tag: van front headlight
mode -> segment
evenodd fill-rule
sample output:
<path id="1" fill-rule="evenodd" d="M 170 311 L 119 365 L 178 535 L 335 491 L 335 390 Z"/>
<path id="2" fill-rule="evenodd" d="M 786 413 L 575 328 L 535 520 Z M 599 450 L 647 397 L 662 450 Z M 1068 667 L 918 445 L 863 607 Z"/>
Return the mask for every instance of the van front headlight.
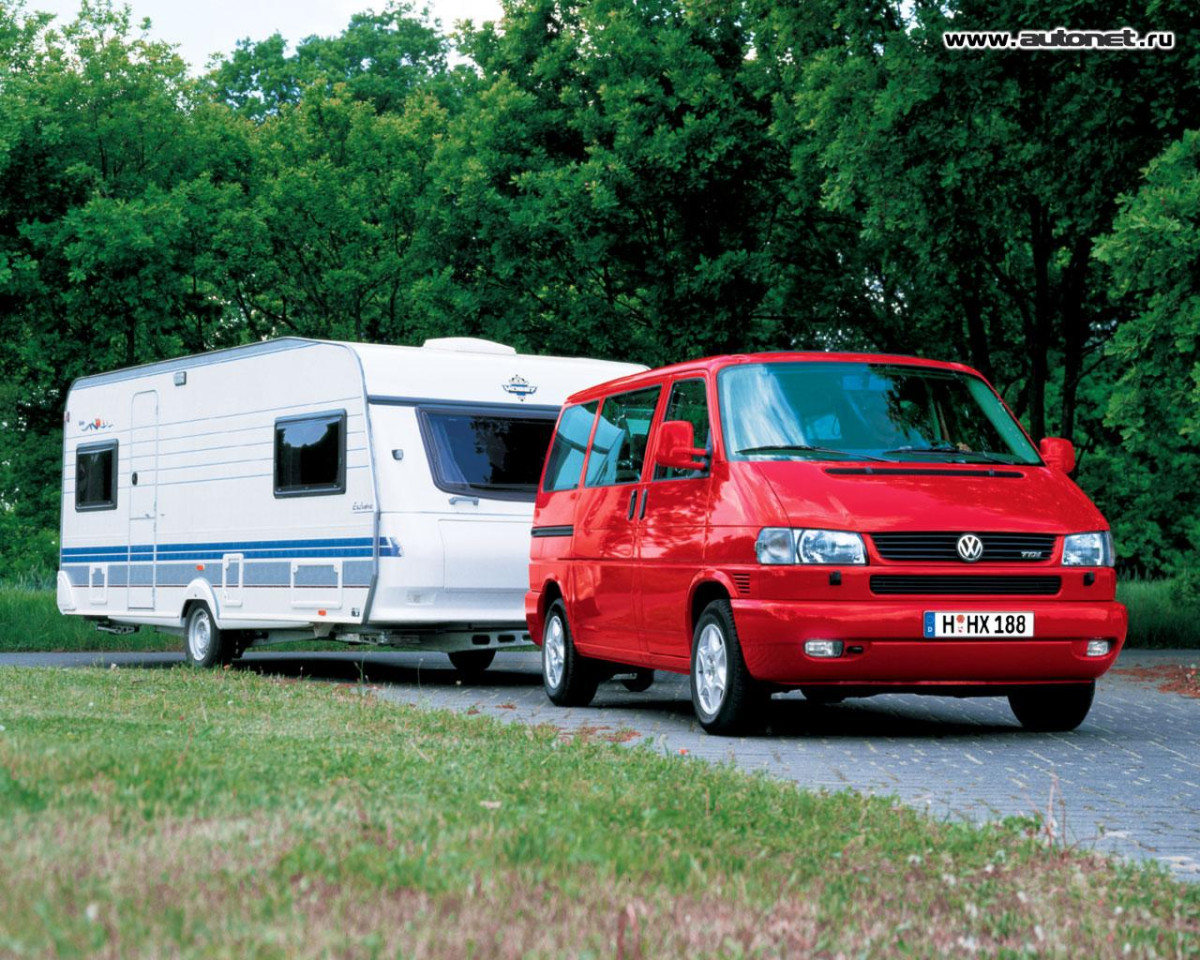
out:
<path id="1" fill-rule="evenodd" d="M 1112 567 L 1115 561 L 1111 533 L 1107 531 L 1068 535 L 1064 537 L 1062 565 L 1067 566 L 1081 566 Z"/>
<path id="2" fill-rule="evenodd" d="M 860 534 L 845 531 L 814 529 L 764 528 L 756 540 L 756 553 L 759 564 L 794 564 L 857 565 L 866 563 L 865 544 Z"/>

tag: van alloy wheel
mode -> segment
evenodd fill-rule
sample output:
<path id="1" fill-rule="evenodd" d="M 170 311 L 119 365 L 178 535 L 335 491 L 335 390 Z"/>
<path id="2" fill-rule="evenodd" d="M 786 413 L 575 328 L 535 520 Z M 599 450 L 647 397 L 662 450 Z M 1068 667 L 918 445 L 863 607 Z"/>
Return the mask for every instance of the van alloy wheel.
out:
<path id="1" fill-rule="evenodd" d="M 697 695 L 706 715 L 714 715 L 718 712 L 724 699 L 728 676 L 726 643 L 721 630 L 715 623 L 709 623 L 701 633 L 696 653 Z"/>
<path id="2" fill-rule="evenodd" d="M 598 663 L 578 653 L 575 648 L 563 601 L 556 599 L 547 613 L 542 636 L 542 667 L 544 688 L 550 700 L 558 706 L 587 706 L 594 698 L 601 675 Z"/>
<path id="3" fill-rule="evenodd" d="M 751 676 L 744 660 L 730 602 L 726 598 L 709 603 L 699 618 L 693 634 L 690 676 L 693 706 L 700 724 L 706 732 L 721 735 L 733 735 L 756 731 L 763 726 L 766 719 L 767 690 Z"/>
<path id="4" fill-rule="evenodd" d="M 546 683 L 555 688 L 560 687 L 564 668 L 565 648 L 564 638 L 565 634 L 562 618 L 557 615 L 553 615 L 548 620 L 544 637 L 543 650 L 543 661 Z"/>

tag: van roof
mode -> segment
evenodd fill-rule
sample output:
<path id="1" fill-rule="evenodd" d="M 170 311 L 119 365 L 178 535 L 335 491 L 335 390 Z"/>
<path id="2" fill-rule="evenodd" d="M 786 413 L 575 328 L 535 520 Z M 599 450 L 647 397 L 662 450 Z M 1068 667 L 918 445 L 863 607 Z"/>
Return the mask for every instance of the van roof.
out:
<path id="1" fill-rule="evenodd" d="M 921 358 L 909 355 L 866 353 L 801 351 L 719 355 L 678 363 L 633 374 L 577 392 L 568 398 L 568 403 L 587 402 L 626 388 L 634 389 L 643 384 L 675 377 L 681 374 L 710 372 L 721 368 L 752 363 L 810 361 L 833 362 L 881 363 L 916 366 L 950 370 L 981 376 L 976 370 L 962 363 Z"/>

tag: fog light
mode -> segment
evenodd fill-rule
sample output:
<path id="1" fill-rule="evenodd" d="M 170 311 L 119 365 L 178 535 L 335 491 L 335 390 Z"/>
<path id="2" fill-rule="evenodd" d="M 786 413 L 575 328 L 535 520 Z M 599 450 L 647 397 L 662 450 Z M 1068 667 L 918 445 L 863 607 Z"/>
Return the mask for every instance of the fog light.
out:
<path id="1" fill-rule="evenodd" d="M 841 657 L 843 650 L 843 642 L 831 640 L 809 640 L 804 643 L 804 650 L 807 655 L 820 658 L 832 658 Z"/>
<path id="2" fill-rule="evenodd" d="M 1093 639 L 1088 641 L 1086 652 L 1087 657 L 1103 657 L 1108 655 L 1112 647 L 1112 641 L 1105 639 Z"/>

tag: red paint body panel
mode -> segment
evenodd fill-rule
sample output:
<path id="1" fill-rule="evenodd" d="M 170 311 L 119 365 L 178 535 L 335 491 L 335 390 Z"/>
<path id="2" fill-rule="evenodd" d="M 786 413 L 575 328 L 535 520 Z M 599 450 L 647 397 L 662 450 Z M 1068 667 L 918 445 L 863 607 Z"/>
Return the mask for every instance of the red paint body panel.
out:
<path id="1" fill-rule="evenodd" d="M 532 636 L 538 643 L 550 598 L 562 594 L 579 649 L 587 655 L 678 672 L 688 671 L 697 591 L 719 589 L 731 599 L 745 661 L 753 677 L 779 686 L 837 684 L 865 688 L 1004 685 L 1088 680 L 1103 674 L 1116 659 L 1128 629 L 1125 608 L 1115 601 L 1115 574 L 1111 568 L 1061 567 L 1062 535 L 1107 530 L 1107 522 L 1083 492 L 1064 473 L 1046 466 L 824 461 L 730 461 L 725 459 L 715 379 L 717 370 L 733 364 L 796 360 L 868 362 L 925 366 L 979 375 L 964 365 L 881 355 L 815 353 L 718 357 L 639 374 L 580 392 L 567 403 L 581 403 L 689 376 L 706 377 L 714 446 L 709 477 L 654 481 L 649 457 L 639 484 L 538 493 L 534 528 L 573 527 L 571 535 L 541 536 L 533 539 L 526 613 Z M 1053 533 L 1056 545 L 1047 559 L 1014 563 L 888 562 L 875 550 L 871 533 L 902 532 Z M 825 528 L 858 532 L 866 541 L 868 564 L 860 566 L 760 565 L 755 558 L 755 539 L 763 527 Z M 1062 587 L 1054 596 L 972 595 L 890 596 L 871 593 L 870 577 L 884 573 L 1061 576 Z M 1034 639 L 952 641 L 923 639 L 923 613 L 929 611 L 1033 611 Z M 802 653 L 805 639 L 839 639 L 863 651 L 822 661 Z M 1091 638 L 1110 638 L 1115 645 L 1106 657 L 1086 658 L 1083 649 Z M 666 403 L 660 403 L 648 448 L 653 448 Z M 916 466 L 903 476 L 878 471 Z M 637 509 L 629 516 L 630 497 L 638 491 Z"/>

